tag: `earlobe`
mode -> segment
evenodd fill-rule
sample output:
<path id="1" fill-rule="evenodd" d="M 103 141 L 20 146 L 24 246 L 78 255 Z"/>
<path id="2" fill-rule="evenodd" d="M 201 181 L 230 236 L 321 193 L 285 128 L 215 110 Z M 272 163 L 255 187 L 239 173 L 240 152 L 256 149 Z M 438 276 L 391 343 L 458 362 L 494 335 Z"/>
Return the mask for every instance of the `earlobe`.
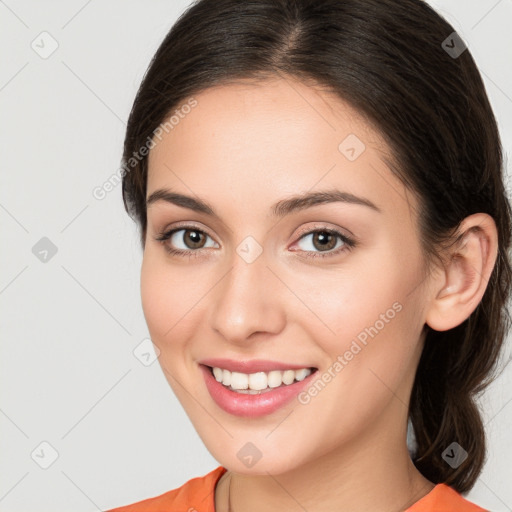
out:
<path id="1" fill-rule="evenodd" d="M 483 213 L 478 213 L 465 218 L 459 227 L 458 234 L 463 236 L 460 243 L 454 248 L 450 258 L 443 271 L 434 283 L 433 291 L 434 295 L 427 311 L 425 322 L 434 330 L 443 331 L 456 327 L 466 320 L 476 308 L 482 299 L 497 258 L 497 231 L 495 223 L 492 217 Z"/>

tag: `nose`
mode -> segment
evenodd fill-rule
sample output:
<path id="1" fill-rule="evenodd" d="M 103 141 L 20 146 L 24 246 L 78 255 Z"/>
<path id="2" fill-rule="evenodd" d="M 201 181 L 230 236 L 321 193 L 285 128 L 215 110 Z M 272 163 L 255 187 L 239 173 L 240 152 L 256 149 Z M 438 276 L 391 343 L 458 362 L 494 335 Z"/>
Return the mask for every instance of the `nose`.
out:
<path id="1" fill-rule="evenodd" d="M 286 320 L 286 308 L 283 285 L 268 265 L 262 254 L 257 260 L 249 263 L 235 253 L 231 268 L 212 291 L 213 295 L 212 299 L 213 307 L 211 311 L 210 324 L 212 329 L 219 334 L 227 341 L 234 344 L 245 344 L 253 339 L 278 334 L 284 329 Z"/>

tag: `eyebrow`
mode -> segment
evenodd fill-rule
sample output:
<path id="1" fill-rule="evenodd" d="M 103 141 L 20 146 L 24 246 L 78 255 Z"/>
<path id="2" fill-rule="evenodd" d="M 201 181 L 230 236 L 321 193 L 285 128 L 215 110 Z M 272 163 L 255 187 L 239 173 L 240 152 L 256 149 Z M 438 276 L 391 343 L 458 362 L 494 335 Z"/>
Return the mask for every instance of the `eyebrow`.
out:
<path id="1" fill-rule="evenodd" d="M 291 213 L 309 208 L 316 205 L 338 202 L 365 206 L 381 213 L 381 209 L 368 199 L 356 196 L 350 193 L 335 189 L 306 193 L 290 197 L 279 201 L 271 207 L 271 212 L 274 217 L 283 217 Z M 174 192 L 168 189 L 158 189 L 150 194 L 146 201 L 146 208 L 157 202 L 162 201 L 218 218 L 213 207 L 206 202 L 200 199 Z"/>

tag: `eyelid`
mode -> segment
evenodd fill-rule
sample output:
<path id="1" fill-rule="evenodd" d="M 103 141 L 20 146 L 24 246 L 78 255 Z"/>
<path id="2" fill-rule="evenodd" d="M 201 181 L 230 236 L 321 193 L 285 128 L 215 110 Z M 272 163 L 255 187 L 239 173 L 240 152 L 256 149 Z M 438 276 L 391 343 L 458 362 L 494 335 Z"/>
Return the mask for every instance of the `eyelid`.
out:
<path id="1" fill-rule="evenodd" d="M 338 254 L 356 247 L 359 243 L 358 238 L 354 236 L 350 230 L 345 229 L 350 235 L 343 234 L 343 228 L 329 226 L 329 223 L 323 222 L 317 222 L 305 227 L 301 228 L 295 236 L 296 240 L 293 242 L 292 246 L 296 244 L 306 236 L 323 231 L 327 232 L 341 239 L 346 247 L 328 251 L 308 251 L 292 249 L 292 252 L 299 252 L 304 253 L 304 258 L 325 257 L 333 257 Z M 215 244 L 220 245 L 210 233 L 204 227 L 196 225 L 193 221 L 180 221 L 159 231 L 154 239 L 164 244 L 177 232 L 183 230 L 196 230 L 201 232 L 212 239 Z M 208 253 L 211 248 L 188 249 L 175 249 L 166 246 L 166 250 L 172 254 L 191 257 L 197 257 L 206 249 Z"/>
<path id="2" fill-rule="evenodd" d="M 218 244 L 214 237 L 204 225 L 199 224 L 192 221 L 179 221 L 167 226 L 160 230 L 157 230 L 157 235 L 161 235 L 166 234 L 177 231 L 181 229 L 196 229 L 204 233 L 214 240 Z"/>
<path id="3" fill-rule="evenodd" d="M 328 222 L 316 222 L 312 224 L 300 229 L 295 236 L 300 239 L 304 235 L 313 232 L 322 230 L 339 232 L 346 237 L 351 238 L 354 242 L 358 242 L 358 238 L 348 229 L 332 225 Z M 346 232 L 347 234 L 343 233 Z"/>
<path id="4" fill-rule="evenodd" d="M 305 234 L 309 234 L 313 231 L 321 230 L 344 231 L 348 233 L 346 236 L 351 238 L 355 241 L 358 241 L 357 237 L 348 229 L 331 226 L 325 222 L 317 222 L 302 228 L 295 234 L 295 237 L 300 238 Z M 158 234 L 166 234 L 179 229 L 193 229 L 195 228 L 203 232 L 215 241 L 215 237 L 203 225 L 199 225 L 192 221 L 179 221 L 158 231 Z"/>

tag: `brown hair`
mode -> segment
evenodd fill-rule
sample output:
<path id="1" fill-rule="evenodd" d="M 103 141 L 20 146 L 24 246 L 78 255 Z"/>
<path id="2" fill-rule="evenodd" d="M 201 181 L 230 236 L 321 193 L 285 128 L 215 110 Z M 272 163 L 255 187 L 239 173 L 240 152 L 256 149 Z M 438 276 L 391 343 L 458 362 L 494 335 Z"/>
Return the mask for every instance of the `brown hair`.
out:
<path id="1" fill-rule="evenodd" d="M 426 327 L 426 339 L 411 395 L 409 410 L 417 445 L 412 460 L 421 473 L 434 483 L 444 482 L 462 493 L 474 486 L 486 456 L 484 426 L 475 400 L 493 377 L 510 321 L 506 307 L 512 274 L 508 253 L 511 235 L 511 210 L 504 188 L 502 172 L 502 151 L 497 125 L 475 62 L 467 49 L 459 54 L 450 53 L 442 41 L 450 41 L 448 47 L 462 50 L 460 40 L 453 40 L 454 28 L 422 0 L 198 0 L 187 9 L 170 30 L 152 60 L 136 96 L 128 122 L 123 155 L 123 199 L 126 210 L 140 227 L 141 243 L 145 247 L 146 215 L 147 158 L 132 159 L 134 154 L 150 140 L 158 126 L 183 100 L 208 88 L 243 79 L 261 80 L 274 76 L 293 76 L 305 82 L 316 83 L 340 96 L 376 126 L 392 150 L 391 169 L 419 199 L 420 236 L 428 262 L 432 261 L 446 242 L 450 242 L 462 219 L 474 213 L 483 212 L 491 215 L 497 224 L 499 253 L 482 301 L 466 321 L 449 331 L 438 332 Z M 455 470 L 443 460 L 442 453 L 454 440 L 470 454 Z"/>

